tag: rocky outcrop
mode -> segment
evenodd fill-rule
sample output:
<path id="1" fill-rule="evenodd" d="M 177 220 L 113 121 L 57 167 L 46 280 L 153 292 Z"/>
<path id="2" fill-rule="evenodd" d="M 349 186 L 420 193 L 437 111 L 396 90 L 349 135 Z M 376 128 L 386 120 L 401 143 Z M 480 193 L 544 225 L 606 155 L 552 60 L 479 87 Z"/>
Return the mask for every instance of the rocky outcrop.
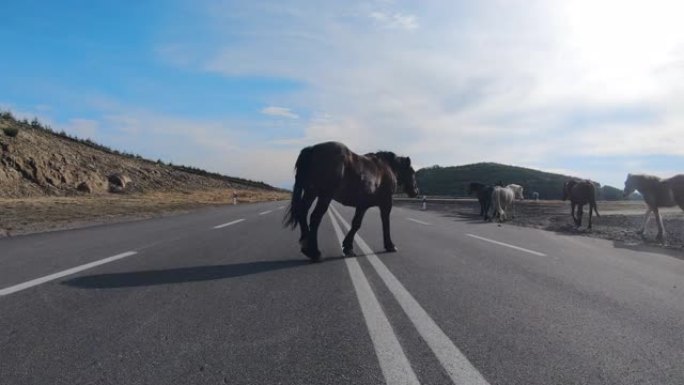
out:
<path id="1" fill-rule="evenodd" d="M 88 182 L 82 182 L 77 185 L 76 190 L 80 192 L 87 193 L 91 193 L 94 191 Z"/>
<path id="2" fill-rule="evenodd" d="M 52 132 L 40 126 L 19 122 L 0 113 L 0 129 L 7 127 L 18 127 L 20 135 L 13 137 L 0 134 L 0 197 L 62 196 L 88 193 L 92 194 L 123 193 L 137 193 L 157 191 L 185 191 L 216 188 L 273 189 L 263 183 L 257 188 L 255 182 L 241 180 L 216 174 L 212 176 L 205 171 L 168 165 L 161 162 L 154 162 L 138 157 L 122 155 L 98 145 L 91 141 L 79 141 Z"/>

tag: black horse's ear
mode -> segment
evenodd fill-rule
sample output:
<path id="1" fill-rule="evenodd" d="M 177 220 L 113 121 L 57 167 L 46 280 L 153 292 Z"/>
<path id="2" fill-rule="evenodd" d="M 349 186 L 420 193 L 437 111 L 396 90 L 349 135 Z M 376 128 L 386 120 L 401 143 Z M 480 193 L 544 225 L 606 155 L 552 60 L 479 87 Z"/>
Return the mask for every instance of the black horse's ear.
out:
<path id="1" fill-rule="evenodd" d="M 410 157 L 406 157 L 406 162 L 408 166 L 411 166 L 411 161 Z"/>

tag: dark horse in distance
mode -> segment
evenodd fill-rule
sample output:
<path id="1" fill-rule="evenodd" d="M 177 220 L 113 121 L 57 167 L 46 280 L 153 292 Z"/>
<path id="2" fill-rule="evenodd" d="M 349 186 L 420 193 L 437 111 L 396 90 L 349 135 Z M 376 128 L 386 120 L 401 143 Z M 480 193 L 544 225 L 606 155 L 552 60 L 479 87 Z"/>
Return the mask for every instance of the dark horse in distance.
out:
<path id="1" fill-rule="evenodd" d="M 493 186 L 477 182 L 473 182 L 469 184 L 468 191 L 468 195 L 475 193 L 478 199 L 480 206 L 480 216 L 483 216 L 484 220 L 489 220 L 489 213 L 492 203 L 492 195 L 494 190 Z"/>
<path id="2" fill-rule="evenodd" d="M 396 192 L 398 184 L 402 186 L 405 193 L 411 197 L 418 196 L 418 190 L 410 158 L 398 156 L 391 152 L 381 152 L 359 155 L 349 150 L 344 144 L 337 142 L 326 142 L 305 148 L 300 152 L 295 165 L 295 180 L 291 203 L 284 220 L 285 225 L 295 228 L 299 225 L 301 232 L 300 243 L 302 253 L 314 261 L 320 260 L 320 253 L 318 246 L 317 232 L 323 216 L 333 199 L 346 206 L 351 206 L 357 208 L 350 229 L 343 241 L 343 253 L 348 256 L 353 255 L 353 239 L 361 224 L 364 215 L 369 207 L 379 206 L 382 223 L 384 246 L 387 251 L 397 251 L 390 237 L 390 212 L 392 208 L 392 195 Z M 317 203 L 307 224 L 308 211 L 317 197 Z"/>
<path id="3" fill-rule="evenodd" d="M 585 204 L 589 204 L 589 210 L 588 229 L 592 229 L 592 215 L 594 211 L 599 218 L 600 215 L 597 209 L 595 186 L 591 181 L 586 180 L 582 181 L 571 180 L 564 183 L 563 194 L 563 201 L 570 199 L 571 203 L 571 214 L 574 222 L 577 228 L 581 227 L 583 212 L 583 208 Z"/>

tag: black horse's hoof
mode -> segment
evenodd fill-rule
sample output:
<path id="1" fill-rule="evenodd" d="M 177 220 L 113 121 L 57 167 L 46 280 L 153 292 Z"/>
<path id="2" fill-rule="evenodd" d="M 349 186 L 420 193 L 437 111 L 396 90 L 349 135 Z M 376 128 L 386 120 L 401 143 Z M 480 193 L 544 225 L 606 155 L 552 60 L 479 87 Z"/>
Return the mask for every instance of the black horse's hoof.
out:
<path id="1" fill-rule="evenodd" d="M 343 253 L 345 257 L 352 257 L 357 256 L 353 249 L 343 249 Z"/>
<path id="2" fill-rule="evenodd" d="M 311 261 L 316 262 L 320 261 L 321 257 L 321 254 L 319 250 L 310 250 L 302 248 L 301 251 L 304 255 L 308 257 Z"/>
<path id="3" fill-rule="evenodd" d="M 398 249 L 395 245 L 391 245 L 389 246 L 385 246 L 386 253 L 387 252 L 397 252 L 398 250 Z"/>

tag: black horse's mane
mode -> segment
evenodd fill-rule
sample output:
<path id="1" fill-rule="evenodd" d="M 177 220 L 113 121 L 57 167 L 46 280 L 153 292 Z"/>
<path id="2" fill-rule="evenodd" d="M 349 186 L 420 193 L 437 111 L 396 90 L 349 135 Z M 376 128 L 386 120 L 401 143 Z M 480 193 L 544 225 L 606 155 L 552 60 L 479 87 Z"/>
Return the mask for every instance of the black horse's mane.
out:
<path id="1" fill-rule="evenodd" d="M 365 154 L 365 156 L 374 157 L 375 157 L 384 161 L 394 169 L 397 165 L 397 156 L 394 152 L 388 151 L 377 151 L 379 152 Z"/>

